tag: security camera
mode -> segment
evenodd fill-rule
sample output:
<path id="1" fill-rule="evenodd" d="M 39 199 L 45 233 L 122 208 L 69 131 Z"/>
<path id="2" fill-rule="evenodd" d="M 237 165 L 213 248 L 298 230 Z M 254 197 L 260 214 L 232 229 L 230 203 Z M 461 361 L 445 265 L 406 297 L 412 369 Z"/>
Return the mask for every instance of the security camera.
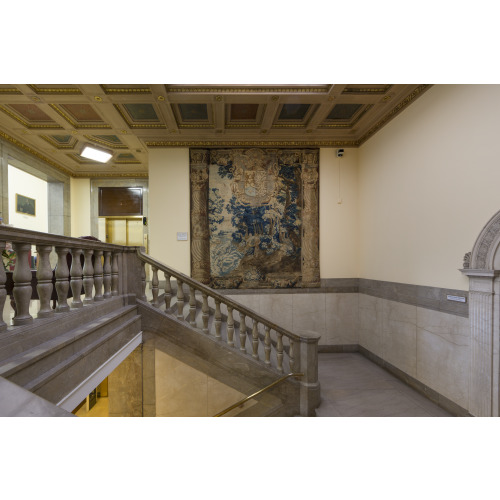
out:
<path id="1" fill-rule="evenodd" d="M 341 158 L 342 156 L 343 158 L 344 153 L 344 149 L 338 149 L 337 152 L 337 157 Z"/>

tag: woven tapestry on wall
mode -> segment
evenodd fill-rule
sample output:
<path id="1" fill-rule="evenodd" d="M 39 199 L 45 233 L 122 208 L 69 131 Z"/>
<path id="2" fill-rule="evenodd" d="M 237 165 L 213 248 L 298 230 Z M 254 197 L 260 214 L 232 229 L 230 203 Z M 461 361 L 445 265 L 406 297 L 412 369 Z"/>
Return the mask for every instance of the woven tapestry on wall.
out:
<path id="1" fill-rule="evenodd" d="M 319 286 L 318 187 L 318 150 L 250 149 L 229 149 L 191 150 L 191 224 L 192 276 L 214 288 L 279 288 Z"/>

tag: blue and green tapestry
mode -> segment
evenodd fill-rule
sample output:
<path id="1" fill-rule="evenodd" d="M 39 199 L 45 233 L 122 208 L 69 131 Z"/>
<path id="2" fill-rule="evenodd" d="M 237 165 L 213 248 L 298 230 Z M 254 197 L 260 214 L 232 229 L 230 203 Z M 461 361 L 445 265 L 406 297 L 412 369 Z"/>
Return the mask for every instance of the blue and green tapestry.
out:
<path id="1" fill-rule="evenodd" d="M 277 150 L 256 149 L 245 150 L 212 150 L 210 155 L 208 197 L 208 216 L 210 239 L 210 264 L 211 286 L 215 288 L 271 288 L 296 286 L 301 276 L 302 173 L 299 155 L 280 155 Z"/>

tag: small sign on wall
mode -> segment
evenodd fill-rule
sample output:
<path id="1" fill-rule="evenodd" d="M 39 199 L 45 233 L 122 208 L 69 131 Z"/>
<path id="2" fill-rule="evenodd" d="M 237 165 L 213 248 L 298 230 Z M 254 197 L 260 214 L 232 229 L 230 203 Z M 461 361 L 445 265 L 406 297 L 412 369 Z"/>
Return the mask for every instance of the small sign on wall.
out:
<path id="1" fill-rule="evenodd" d="M 188 239 L 188 233 L 186 232 L 177 232 L 177 240 L 180 241 L 187 241 Z"/>
<path id="2" fill-rule="evenodd" d="M 466 297 L 460 296 L 447 295 L 447 300 L 452 301 L 464 303 L 466 302 Z"/>

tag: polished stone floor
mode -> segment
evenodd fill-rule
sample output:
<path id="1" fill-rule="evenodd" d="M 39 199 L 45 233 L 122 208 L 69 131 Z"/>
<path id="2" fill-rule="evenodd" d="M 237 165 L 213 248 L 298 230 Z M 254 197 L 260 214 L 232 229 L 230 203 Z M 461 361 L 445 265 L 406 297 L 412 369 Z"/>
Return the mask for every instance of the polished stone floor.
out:
<path id="1" fill-rule="evenodd" d="M 448 417 L 453 416 L 402 382 L 387 371 L 367 359 L 359 353 L 319 353 L 319 378 L 321 386 L 322 403 L 316 411 L 317 417 Z"/>

